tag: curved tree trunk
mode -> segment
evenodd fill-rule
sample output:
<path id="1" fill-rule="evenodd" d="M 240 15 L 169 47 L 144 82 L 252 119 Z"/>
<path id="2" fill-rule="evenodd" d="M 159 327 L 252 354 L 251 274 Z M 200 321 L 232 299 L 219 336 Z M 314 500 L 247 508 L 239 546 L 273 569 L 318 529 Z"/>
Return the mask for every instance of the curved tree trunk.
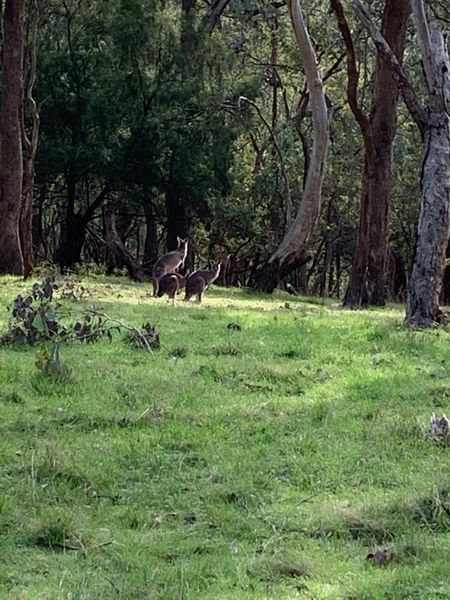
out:
<path id="1" fill-rule="evenodd" d="M 364 115 L 365 127 L 361 127 L 365 146 L 365 151 L 358 237 L 352 267 L 349 284 L 342 304 L 354 308 L 364 305 L 384 305 L 386 298 L 385 280 L 391 183 L 392 152 L 396 129 L 396 112 L 399 93 L 394 76 L 382 58 L 378 55 L 376 67 L 373 100 L 369 120 Z M 382 25 L 382 35 L 401 64 L 405 45 L 407 24 L 411 10 L 409 0 L 386 0 Z M 333 5 L 340 5 L 340 0 L 332 0 Z M 356 80 L 354 90 L 356 99 Z M 349 68 L 349 79 L 352 74 Z"/>
<path id="2" fill-rule="evenodd" d="M 22 97 L 23 53 L 23 5 L 22 0 L 6 0 L 4 18 L 4 35 L 2 65 L 0 117 L 0 273 L 23 274 L 23 261 L 19 235 L 19 225 L 21 206 L 22 178 L 23 174 L 22 159 L 21 124 L 20 109 Z"/>
<path id="3" fill-rule="evenodd" d="M 270 258 L 268 263 L 258 275 L 256 287 L 264 291 L 272 292 L 278 284 L 281 278 L 287 274 L 297 266 L 299 259 L 303 254 L 320 212 L 321 196 L 328 144 L 328 116 L 322 80 L 317 65 L 315 53 L 302 15 L 301 4 L 299 0 L 288 0 L 288 6 L 301 57 L 305 72 L 309 92 L 313 123 L 314 137 L 310 163 L 300 204 L 297 214 L 275 253 Z"/>

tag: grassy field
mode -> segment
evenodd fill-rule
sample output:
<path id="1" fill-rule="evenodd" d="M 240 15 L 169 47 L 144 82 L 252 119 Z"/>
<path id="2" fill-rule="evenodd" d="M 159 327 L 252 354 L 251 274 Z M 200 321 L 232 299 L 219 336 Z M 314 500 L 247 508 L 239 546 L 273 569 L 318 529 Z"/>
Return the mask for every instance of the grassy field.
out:
<path id="1" fill-rule="evenodd" d="M 430 442 L 426 436 L 430 414 L 450 410 L 449 330 L 413 332 L 403 328 L 403 307 L 349 313 L 332 304 L 278 294 L 268 297 L 240 290 L 214 288 L 206 293 L 204 306 L 178 304 L 174 307 L 149 297 L 149 287 L 100 277 L 87 280 L 91 298 L 68 304 L 75 313 L 94 303 L 107 313 L 138 326 L 150 320 L 160 333 L 162 348 L 152 354 L 132 349 L 119 334 L 93 345 L 75 344 L 62 348 L 62 358 L 73 371 L 73 380 L 57 382 L 35 367 L 37 347 L 0 348 L 0 598 L 15 600 L 98 600 L 118 598 L 126 600 L 289 600 L 295 598 L 345 600 L 450 598 L 450 448 Z M 0 278 L 0 327 L 7 327 L 7 307 L 19 289 L 29 287 L 15 278 Z M 379 561 L 366 558 L 378 548 L 387 549 Z"/>

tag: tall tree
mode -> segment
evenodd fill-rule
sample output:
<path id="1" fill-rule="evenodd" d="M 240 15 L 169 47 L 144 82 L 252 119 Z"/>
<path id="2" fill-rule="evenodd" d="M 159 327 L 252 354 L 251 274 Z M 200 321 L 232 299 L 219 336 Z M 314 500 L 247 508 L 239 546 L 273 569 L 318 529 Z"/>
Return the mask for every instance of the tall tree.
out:
<path id="1" fill-rule="evenodd" d="M 418 238 L 408 297 L 406 321 L 410 326 L 429 327 L 440 320 L 439 301 L 445 267 L 446 250 L 450 232 L 450 68 L 447 36 L 434 23 L 421 0 L 412 0 L 412 4 L 422 56 L 424 72 L 428 91 L 427 120 L 424 139 L 425 145 L 425 155 L 422 173 L 422 198 L 418 229 Z"/>
<path id="2" fill-rule="evenodd" d="M 396 129 L 396 111 L 399 92 L 393 75 L 381 57 L 377 57 L 374 79 L 373 103 L 368 117 L 362 109 L 357 98 L 358 72 L 353 41 L 341 1 L 331 0 L 332 8 L 336 15 L 339 27 L 346 46 L 348 74 L 347 96 L 350 107 L 358 122 L 362 133 L 365 151 L 358 237 L 348 286 L 343 302 L 345 306 L 356 307 L 363 305 L 385 305 L 386 289 L 385 280 L 391 183 L 392 150 Z M 398 60 L 402 61 L 405 44 L 407 24 L 410 13 L 410 0 L 386 0 L 384 8 L 381 32 Z"/>
<path id="3" fill-rule="evenodd" d="M 23 274 L 23 261 L 19 233 L 23 168 L 22 163 L 21 116 L 23 62 L 23 0 L 6 0 L 5 6 L 0 108 L 0 273 Z"/>
<path id="4" fill-rule="evenodd" d="M 276 251 L 275 251 L 258 277 L 258 287 L 268 292 L 272 292 L 283 276 L 303 262 L 302 255 L 308 242 L 320 212 L 321 198 L 329 137 L 328 122 L 328 113 L 322 79 L 318 70 L 315 52 L 303 17 L 301 4 L 300 0 L 288 0 L 288 7 L 308 86 L 313 123 L 314 137 L 309 169 L 306 178 L 301 201 L 297 214 Z"/>
<path id="5" fill-rule="evenodd" d="M 33 95 L 33 91 L 36 78 L 37 60 L 38 5 L 37 0 L 29 0 L 28 5 L 25 57 L 25 69 L 27 77 L 24 93 L 25 106 L 23 108 L 21 117 L 22 137 L 24 156 L 24 165 L 22 199 L 22 205 L 19 229 L 24 268 L 24 277 L 28 278 L 32 274 L 34 263 L 33 236 L 32 232 L 33 224 L 34 163 L 37 150 L 40 118 L 37 105 Z M 31 132 L 27 134 L 25 123 L 25 113 L 27 109 L 31 120 Z"/>
<path id="6" fill-rule="evenodd" d="M 439 302 L 445 265 L 445 257 L 450 231 L 450 121 L 449 117 L 450 101 L 450 63 L 446 36 L 433 21 L 421 0 L 411 0 L 422 57 L 423 65 L 428 94 L 428 99 L 426 112 L 421 108 L 413 89 L 388 45 L 380 33 L 374 26 L 366 8 L 359 0 L 355 0 L 354 4 L 360 18 L 369 30 L 379 52 L 395 74 L 404 99 L 412 116 L 420 128 L 424 142 L 424 156 L 421 181 L 422 197 L 418 228 L 418 237 L 407 302 L 406 322 L 413 327 L 430 327 L 441 320 L 441 312 Z"/>

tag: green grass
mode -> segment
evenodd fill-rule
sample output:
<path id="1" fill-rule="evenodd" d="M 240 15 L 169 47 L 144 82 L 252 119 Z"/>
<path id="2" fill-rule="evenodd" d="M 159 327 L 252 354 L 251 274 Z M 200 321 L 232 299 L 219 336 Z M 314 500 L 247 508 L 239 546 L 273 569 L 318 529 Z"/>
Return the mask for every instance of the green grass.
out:
<path id="1" fill-rule="evenodd" d="M 120 336 L 91 345 L 75 344 L 61 349 L 62 358 L 74 373 L 73 381 L 59 382 L 45 376 L 34 366 L 38 348 L 0 348 L 0 599 L 20 600 L 93 599 L 286 600 L 301 598 L 318 600 L 421 599 L 450 598 L 448 567 L 450 552 L 450 449 L 428 442 L 426 435 L 430 413 L 448 411 L 450 402 L 449 331 L 411 332 L 403 327 L 403 307 L 354 312 L 341 310 L 335 303 L 296 299 L 281 293 L 268 297 L 240 290 L 213 288 L 206 293 L 204 306 L 178 304 L 174 307 L 149 297 L 149 287 L 97 276 L 86 281 L 91 299 L 68 303 L 75 312 L 93 303 L 109 314 L 138 326 L 149 321 L 157 326 L 163 348 L 151 355 L 130 348 Z M 24 283 L 12 278 L 0 278 L 0 326 L 7 326 L 6 307 Z M 397 559 L 383 567 L 365 559 L 372 549 L 395 544 Z"/>

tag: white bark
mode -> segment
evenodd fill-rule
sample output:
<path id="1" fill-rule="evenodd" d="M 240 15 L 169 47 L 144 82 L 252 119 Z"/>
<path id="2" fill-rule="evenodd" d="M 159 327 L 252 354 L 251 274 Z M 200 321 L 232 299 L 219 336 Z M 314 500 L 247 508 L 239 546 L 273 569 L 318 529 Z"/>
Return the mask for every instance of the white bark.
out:
<path id="1" fill-rule="evenodd" d="M 445 255 L 450 231 L 450 66 L 446 36 L 431 20 L 427 14 L 422 0 L 411 0 L 421 48 L 425 75 L 429 93 L 428 108 L 428 121 L 425 131 L 425 154 L 422 177 L 422 198 L 418 229 L 418 238 L 416 252 L 410 284 L 406 319 L 408 324 L 415 327 L 427 327 L 433 325 L 440 318 L 439 299 L 445 266 Z"/>
<path id="2" fill-rule="evenodd" d="M 311 105 L 314 137 L 310 163 L 300 205 L 296 216 L 277 250 L 270 258 L 269 263 L 276 261 L 281 265 L 285 262 L 292 262 L 304 248 L 310 237 L 320 212 L 321 198 L 329 135 L 328 128 L 328 116 L 322 79 L 317 66 L 316 56 L 303 17 L 300 0 L 288 0 L 287 2 L 306 77 Z"/>
<path id="3" fill-rule="evenodd" d="M 425 7 L 423 0 L 411 0 L 422 57 L 428 92 L 427 111 L 422 110 L 419 106 L 413 89 L 393 56 L 392 52 L 379 32 L 373 25 L 366 7 L 358 0 L 354 0 L 353 4 L 359 17 L 371 35 L 379 53 L 391 68 L 406 104 L 421 131 L 424 142 L 424 155 L 421 184 L 422 195 L 416 251 L 409 289 L 406 317 L 406 323 L 413 327 L 429 327 L 441 321 L 441 311 L 439 307 L 439 300 L 445 266 L 445 255 L 450 232 L 450 64 L 446 36 L 432 21 Z"/>

